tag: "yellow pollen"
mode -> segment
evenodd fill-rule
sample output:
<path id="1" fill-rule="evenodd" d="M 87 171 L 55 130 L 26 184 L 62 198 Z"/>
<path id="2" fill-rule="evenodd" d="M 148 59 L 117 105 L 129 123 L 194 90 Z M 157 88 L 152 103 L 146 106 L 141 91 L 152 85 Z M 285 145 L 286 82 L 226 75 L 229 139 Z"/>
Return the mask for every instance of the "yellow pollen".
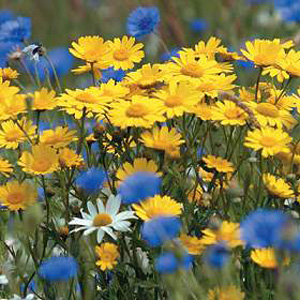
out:
<path id="1" fill-rule="evenodd" d="M 174 95 L 172 96 L 171 96 L 166 99 L 165 100 L 165 105 L 172 108 L 173 107 L 174 107 L 178 106 L 182 104 L 182 100 L 183 100 L 181 97 Z"/>
<path id="2" fill-rule="evenodd" d="M 279 116 L 279 112 L 278 108 L 274 105 L 269 103 L 261 103 L 257 105 L 256 110 L 259 113 L 265 116 L 270 117 L 277 118 Z"/>
<path id="3" fill-rule="evenodd" d="M 191 63 L 186 65 L 181 68 L 181 72 L 184 76 L 185 75 L 193 77 L 198 78 L 202 76 L 203 76 L 203 69 L 196 63 Z"/>
<path id="4" fill-rule="evenodd" d="M 111 216 L 105 213 L 100 213 L 96 215 L 93 220 L 93 226 L 100 227 L 108 225 L 112 223 L 112 219 Z"/>
<path id="5" fill-rule="evenodd" d="M 272 147 L 276 145 L 277 141 L 272 137 L 263 137 L 260 141 L 261 145 L 263 145 L 265 147 Z"/>
<path id="6" fill-rule="evenodd" d="M 118 60 L 119 61 L 123 61 L 128 59 L 129 55 L 128 50 L 124 49 L 125 48 L 120 48 L 120 49 L 115 51 L 113 54 L 114 59 Z"/>
<path id="7" fill-rule="evenodd" d="M 128 107 L 126 111 L 126 115 L 129 117 L 135 118 L 144 117 L 146 114 L 147 116 L 147 110 L 146 106 L 140 103 L 133 103 L 135 104 L 131 104 L 130 107 Z"/>

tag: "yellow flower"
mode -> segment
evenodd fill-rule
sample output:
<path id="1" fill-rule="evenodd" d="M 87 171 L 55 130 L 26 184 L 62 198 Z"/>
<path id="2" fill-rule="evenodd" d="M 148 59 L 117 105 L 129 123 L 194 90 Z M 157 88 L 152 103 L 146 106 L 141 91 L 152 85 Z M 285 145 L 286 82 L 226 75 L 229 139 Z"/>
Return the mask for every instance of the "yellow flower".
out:
<path id="1" fill-rule="evenodd" d="M 207 300 L 241 300 L 245 299 L 245 294 L 239 290 L 233 285 L 231 285 L 226 287 L 220 288 L 216 288 L 212 290 L 209 290 Z"/>
<path id="2" fill-rule="evenodd" d="M 173 128 L 170 130 L 165 126 L 161 128 L 155 127 L 151 130 L 153 131 L 147 131 L 141 134 L 141 140 L 145 145 L 147 147 L 159 150 L 165 151 L 167 155 L 171 157 L 175 157 L 175 158 L 180 156 L 180 145 L 184 143 L 184 139 L 183 141 L 182 138 L 181 134 L 177 132 L 175 128 Z"/>
<path id="3" fill-rule="evenodd" d="M 147 221 L 155 217 L 164 215 L 165 216 L 179 216 L 182 212 L 182 205 L 170 197 L 168 196 L 163 196 L 157 195 L 155 196 L 147 199 L 143 201 L 138 204 L 133 204 L 132 206 L 136 212 L 136 215 L 140 218 L 145 221 Z"/>
<path id="4" fill-rule="evenodd" d="M 116 177 L 121 181 L 123 181 L 129 176 L 130 176 L 136 172 L 149 172 L 154 173 L 158 176 L 160 176 L 163 174 L 160 172 L 158 172 L 158 167 L 155 162 L 151 160 L 147 160 L 146 158 L 135 158 L 132 164 L 128 162 L 126 162 L 118 169 L 116 173 Z"/>
<path id="5" fill-rule="evenodd" d="M 179 238 L 180 241 L 182 245 L 186 248 L 188 253 L 192 255 L 198 255 L 202 253 L 204 249 L 203 243 L 201 241 L 201 239 L 200 239 L 195 236 L 189 236 L 185 234 L 181 234 L 181 235 Z"/>
<path id="6" fill-rule="evenodd" d="M 84 161 L 82 156 L 77 154 L 76 153 L 74 150 L 68 148 L 64 148 L 59 150 L 59 164 L 63 167 L 69 168 L 76 167 L 80 167 L 84 165 Z"/>
<path id="7" fill-rule="evenodd" d="M 163 104 L 159 100 L 142 96 L 136 95 L 133 96 L 131 101 L 123 100 L 112 104 L 109 112 L 109 116 L 111 123 L 115 126 L 121 127 L 121 129 L 133 126 L 134 127 L 143 127 L 148 128 L 152 126 L 156 122 L 162 122 L 166 120 L 161 110 Z"/>
<path id="8" fill-rule="evenodd" d="M 204 103 L 199 103 L 194 107 L 192 111 L 196 116 L 205 121 L 210 120 L 211 120 L 212 116 L 212 106 Z"/>
<path id="9" fill-rule="evenodd" d="M 42 144 L 32 146 L 31 152 L 25 151 L 22 154 L 18 162 L 24 172 L 35 175 L 43 175 L 52 173 L 58 169 L 59 161 L 59 156 L 56 149 L 46 145 Z"/>
<path id="10" fill-rule="evenodd" d="M 210 204 L 205 201 L 204 202 L 203 195 L 203 190 L 200 184 L 197 184 L 196 191 L 194 187 L 192 188 L 188 194 L 188 200 L 191 204 L 193 201 L 198 205 L 203 206 L 207 206 Z"/>
<path id="11" fill-rule="evenodd" d="M 71 143 L 72 141 L 76 140 L 76 130 L 71 130 L 70 131 L 68 127 L 66 127 L 59 126 L 54 129 L 44 130 L 40 136 L 40 143 L 45 145 L 52 146 L 55 148 L 61 148 L 65 147 Z"/>
<path id="12" fill-rule="evenodd" d="M 276 129 L 268 127 L 258 129 L 253 130 L 255 131 L 249 131 L 245 139 L 245 143 L 244 144 L 246 147 L 254 149 L 256 151 L 262 150 L 262 157 L 266 157 L 275 155 L 281 152 L 288 153 L 289 151 L 288 145 L 293 139 L 285 132 L 280 129 Z"/>
<path id="13" fill-rule="evenodd" d="M 25 98 L 26 100 L 26 95 L 20 94 L 13 95 L 15 96 L 5 98 L 1 101 L 0 99 L 0 121 L 7 120 L 12 118 L 16 118 L 19 114 L 24 113 L 26 112 L 27 108 Z M 1 91 L 1 86 L 0 89 Z"/>
<path id="14" fill-rule="evenodd" d="M 275 67 L 280 71 L 280 73 L 284 74 L 284 79 L 288 79 L 289 75 L 295 77 L 300 77 L 300 52 L 293 49 L 291 49 L 286 55 L 286 56 L 280 59 Z"/>
<path id="15" fill-rule="evenodd" d="M 225 172 L 223 173 L 229 172 L 231 172 L 230 173 L 234 171 L 234 167 L 233 164 L 225 159 L 211 155 L 207 155 L 207 156 L 202 158 L 208 168 L 215 169 L 219 172 Z"/>
<path id="16" fill-rule="evenodd" d="M 127 74 L 124 80 L 126 84 L 135 84 L 139 87 L 143 89 L 155 87 L 158 83 L 162 83 L 164 80 L 164 76 L 166 72 L 163 70 L 160 64 L 155 64 L 151 66 L 151 64 L 146 64 L 141 67 L 141 68 L 134 72 L 131 72 Z"/>
<path id="17" fill-rule="evenodd" d="M 54 109 L 57 105 L 57 101 L 56 94 L 54 90 L 50 90 L 50 91 L 46 88 L 41 88 L 43 89 L 34 92 L 33 97 L 32 106 L 32 110 L 41 110 L 39 111 L 46 110 L 50 110 Z"/>
<path id="18" fill-rule="evenodd" d="M 271 195 L 282 198 L 290 198 L 295 197 L 295 195 L 289 184 L 285 182 L 285 180 L 281 178 L 277 178 L 274 176 L 270 174 L 264 174 L 263 177 L 263 181 L 268 191 Z"/>
<path id="19" fill-rule="evenodd" d="M 96 265 L 99 266 L 102 271 L 108 270 L 112 270 L 117 264 L 117 259 L 119 256 L 118 248 L 115 244 L 111 243 L 104 243 L 99 246 L 96 246 L 95 249 L 96 254 L 99 259 L 98 261 L 97 259 Z"/>
<path id="20" fill-rule="evenodd" d="M 239 107 L 234 103 L 230 101 L 223 101 L 225 102 L 217 101 L 213 107 L 212 105 L 212 114 L 211 119 L 216 121 L 220 121 L 222 125 L 236 125 L 241 126 L 246 124 L 246 121 L 248 117 L 247 113 L 241 108 Z"/>
<path id="21" fill-rule="evenodd" d="M 104 97 L 102 97 L 102 93 L 100 89 L 96 87 L 90 87 L 82 90 L 81 89 L 71 90 L 66 89 L 66 93 L 62 94 L 60 98 L 58 98 L 58 106 L 62 107 L 62 110 L 66 111 L 68 114 L 73 115 L 76 119 L 80 119 L 82 116 L 85 107 L 87 111 L 87 117 L 92 117 L 93 113 L 97 114 L 101 114 L 105 111 L 107 103 Z"/>
<path id="22" fill-rule="evenodd" d="M 22 119 L 18 121 L 19 127 L 14 121 L 10 120 L 1 123 L 0 138 L 0 147 L 6 148 L 9 149 L 16 149 L 19 145 L 21 143 L 27 140 L 28 136 L 30 139 L 35 133 L 36 127 L 31 120 L 27 120 L 26 118 L 22 118 Z"/>
<path id="23" fill-rule="evenodd" d="M 242 54 L 249 60 L 254 62 L 256 65 L 264 67 L 276 64 L 276 63 L 286 55 L 284 49 L 293 46 L 287 43 L 283 44 L 282 45 L 279 39 L 274 39 L 273 41 L 269 40 L 256 39 L 252 42 L 248 41 L 245 45 L 246 46 L 246 50 L 241 49 Z"/>
<path id="24" fill-rule="evenodd" d="M 214 58 L 215 54 L 220 52 L 224 52 L 226 49 L 225 47 L 221 45 L 221 39 L 214 37 L 210 37 L 206 44 L 205 43 L 204 41 L 199 41 L 198 44 L 195 45 L 195 49 L 194 51 L 195 55 L 199 56 L 204 54 L 205 55 L 209 58 L 211 59 Z"/>
<path id="25" fill-rule="evenodd" d="M 284 80 L 289 79 L 290 76 L 289 75 L 286 71 L 274 66 L 268 66 L 270 67 L 265 67 L 262 73 L 262 75 L 265 75 L 269 74 L 272 78 L 276 77 L 278 81 L 278 82 L 282 83 Z"/>
<path id="26" fill-rule="evenodd" d="M 203 96 L 203 93 L 196 90 L 195 86 L 191 85 L 188 81 L 178 82 L 172 79 L 167 87 L 154 93 L 153 96 L 160 100 L 163 104 L 162 111 L 166 115 L 168 119 L 178 116 L 182 116 L 186 112 L 191 112 L 193 108 L 200 100 Z"/>
<path id="27" fill-rule="evenodd" d="M 1 158 L 0 159 L 0 173 L 6 177 L 9 177 L 13 172 L 13 167 L 9 162 L 8 160 Z"/>
<path id="28" fill-rule="evenodd" d="M 19 75 L 19 73 L 15 70 L 11 69 L 13 68 L 7 67 L 9 68 L 0 68 L 0 77 L 4 80 L 2 81 L 16 79 Z"/>
<path id="29" fill-rule="evenodd" d="M 98 62 L 91 64 L 92 63 L 87 63 L 84 65 L 79 66 L 75 69 L 72 69 L 71 72 L 72 72 L 76 75 L 80 75 L 82 74 L 91 72 L 93 69 L 94 76 L 96 80 L 97 80 L 101 79 L 102 75 L 101 71 L 99 70 L 107 68 L 108 66 L 107 62 L 101 61 L 102 62 Z"/>
<path id="30" fill-rule="evenodd" d="M 21 209 L 25 209 L 36 201 L 38 193 L 35 187 L 30 184 L 26 182 L 19 183 L 18 181 L 10 181 L 4 185 L 0 186 L 0 201 L 3 205 L 7 206 L 9 210 L 14 211 Z"/>
<path id="31" fill-rule="evenodd" d="M 2 103 L 5 99 L 9 99 L 16 95 L 19 91 L 20 90 L 19 88 L 14 86 L 10 86 L 10 81 L 4 81 L 1 76 L 0 79 L 0 103 Z"/>
<path id="32" fill-rule="evenodd" d="M 263 248 L 261 249 L 256 249 L 251 251 L 251 259 L 260 266 L 264 268 L 268 268 L 272 269 L 277 268 L 278 264 L 276 257 L 275 252 L 273 248 Z M 284 261 L 283 259 L 283 264 L 286 265 L 288 265 L 290 261 L 289 257 L 285 257 Z"/>
<path id="33" fill-rule="evenodd" d="M 134 67 L 134 63 L 139 63 L 144 56 L 144 52 L 140 49 L 144 48 L 142 43 L 135 44 L 135 38 L 131 37 L 123 36 L 122 39 L 118 38 L 114 38 L 114 40 L 108 42 L 109 48 L 109 53 L 105 58 L 109 64 L 113 66 L 115 70 L 121 69 L 124 70 L 131 69 Z"/>
<path id="34" fill-rule="evenodd" d="M 103 68 L 107 68 L 108 67 L 107 63 L 103 60 L 103 58 L 108 52 L 108 43 L 104 41 L 102 37 L 96 36 L 86 36 L 84 37 L 80 37 L 77 42 L 72 42 L 72 47 L 74 48 L 69 48 L 70 53 L 76 57 L 87 62 L 92 63 L 98 63 L 102 62 L 103 64 Z"/>
<path id="35" fill-rule="evenodd" d="M 129 88 L 124 86 L 120 83 L 116 83 L 113 79 L 111 79 L 106 83 L 102 83 L 99 88 L 100 88 L 99 99 L 102 102 L 107 103 L 116 102 L 127 95 L 130 91 L 130 89 Z"/>
<path id="36" fill-rule="evenodd" d="M 239 223 L 235 223 L 224 221 L 223 221 L 221 225 L 218 229 L 215 230 L 207 228 L 209 229 L 202 230 L 203 236 L 200 241 L 205 245 L 209 245 L 216 244 L 220 242 L 225 242 L 229 247 L 233 248 L 242 245 L 243 243 L 240 239 L 240 227 Z"/>

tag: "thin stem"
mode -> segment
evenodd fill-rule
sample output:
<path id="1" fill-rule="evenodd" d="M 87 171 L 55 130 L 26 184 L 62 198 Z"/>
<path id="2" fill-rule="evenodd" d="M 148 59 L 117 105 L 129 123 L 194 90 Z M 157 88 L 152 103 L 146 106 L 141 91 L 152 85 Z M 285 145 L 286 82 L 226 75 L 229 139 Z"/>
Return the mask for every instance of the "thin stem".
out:
<path id="1" fill-rule="evenodd" d="M 263 69 L 262 67 L 259 67 L 259 71 L 256 83 L 255 98 L 256 103 L 258 99 L 258 97 L 259 85 L 261 76 Z"/>
<path id="2" fill-rule="evenodd" d="M 55 67 L 52 62 L 50 58 L 45 54 L 44 56 L 47 61 L 50 65 L 53 72 L 54 78 L 58 89 L 61 94 L 62 90 L 60 83 Z"/>

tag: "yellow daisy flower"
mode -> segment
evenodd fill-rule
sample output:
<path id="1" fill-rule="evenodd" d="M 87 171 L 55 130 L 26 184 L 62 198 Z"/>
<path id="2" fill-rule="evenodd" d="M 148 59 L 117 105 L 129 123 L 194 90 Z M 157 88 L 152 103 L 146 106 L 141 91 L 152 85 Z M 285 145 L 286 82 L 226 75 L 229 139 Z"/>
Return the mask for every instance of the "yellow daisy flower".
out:
<path id="1" fill-rule="evenodd" d="M 219 172 L 224 172 L 222 173 L 230 172 L 230 173 L 234 171 L 234 167 L 233 164 L 225 159 L 211 155 L 208 155 L 202 158 L 208 168 L 214 169 L 218 171 Z"/>
<path id="2" fill-rule="evenodd" d="M 34 92 L 33 97 L 32 105 L 31 109 L 34 110 L 39 110 L 41 111 L 46 110 L 50 110 L 54 109 L 57 105 L 57 101 L 56 94 L 54 90 L 50 90 L 50 91 L 46 88 L 41 88 L 43 89 Z"/>
<path id="3" fill-rule="evenodd" d="M 256 249 L 251 251 L 251 258 L 255 263 L 264 268 L 266 268 L 273 269 L 278 267 L 278 262 L 276 258 L 275 251 L 273 248 L 263 248 L 261 249 Z M 289 257 L 285 257 L 284 261 L 283 259 L 283 264 L 286 265 L 288 265 L 290 261 Z"/>
<path id="4" fill-rule="evenodd" d="M 225 242 L 229 247 L 233 248 L 242 245 L 243 243 L 240 238 L 240 227 L 239 223 L 235 223 L 231 222 L 223 221 L 219 228 L 215 230 L 207 228 L 208 229 L 202 230 L 203 236 L 200 241 L 205 245 L 209 245 L 216 244 L 221 242 Z"/>
<path id="5" fill-rule="evenodd" d="M 13 172 L 13 167 L 11 163 L 7 160 L 2 158 L 0 158 L 0 173 L 6 177 L 10 177 L 10 176 Z"/>
<path id="6" fill-rule="evenodd" d="M 38 194 L 36 188 L 30 184 L 26 182 L 19 183 L 18 181 L 10 181 L 4 185 L 0 186 L 0 200 L 1 204 L 7 206 L 9 210 L 13 211 L 17 211 L 21 209 L 25 209 L 36 202 Z"/>
<path id="7" fill-rule="evenodd" d="M 198 103 L 192 110 L 192 112 L 199 118 L 205 121 L 210 120 L 212 120 L 212 106 L 204 103 Z"/>
<path id="8" fill-rule="evenodd" d="M 160 172 L 158 172 L 158 168 L 157 164 L 153 161 L 152 160 L 148 160 L 145 158 L 135 158 L 132 164 L 128 162 L 126 162 L 117 170 L 116 175 L 117 179 L 121 180 L 119 181 L 123 181 L 129 176 L 130 176 L 136 172 L 149 172 L 154 173 L 158 176 L 160 176 L 163 174 Z"/>
<path id="9" fill-rule="evenodd" d="M 2 103 L 5 99 L 9 99 L 16 95 L 20 90 L 18 87 L 12 86 L 10 85 L 10 81 L 4 81 L 1 76 L 0 79 L 0 103 Z"/>
<path id="10" fill-rule="evenodd" d="M 71 143 L 71 142 L 76 140 L 76 130 L 71 130 L 70 131 L 68 127 L 66 127 L 59 126 L 54 129 L 44 130 L 40 136 L 40 143 L 43 144 L 54 147 L 55 148 L 61 148 L 65 147 Z"/>
<path id="11" fill-rule="evenodd" d="M 162 106 L 161 101 L 153 98 L 149 98 L 144 96 L 134 95 L 131 101 L 121 100 L 117 102 L 112 104 L 109 113 L 109 117 L 112 124 L 121 128 L 122 129 L 133 126 L 134 127 L 140 127 L 149 128 L 156 122 L 164 122 L 165 118 L 161 110 Z"/>
<path id="12" fill-rule="evenodd" d="M 23 152 L 18 162 L 24 172 L 34 175 L 44 175 L 49 174 L 57 170 L 59 165 L 59 155 L 57 152 L 57 150 L 49 146 L 42 144 L 32 146 L 31 152 L 27 151 Z"/>
<path id="13" fill-rule="evenodd" d="M 0 77 L 1 77 L 3 81 L 8 80 L 16 79 L 20 74 L 15 70 L 11 69 L 13 68 L 7 67 L 9 68 L 0 68 Z"/>
<path id="14" fill-rule="evenodd" d="M 129 88 L 125 86 L 120 83 L 115 82 L 112 78 L 107 83 L 103 83 L 99 86 L 100 90 L 99 97 L 101 102 L 107 103 L 116 102 L 122 98 L 124 98 L 128 93 L 129 95 L 130 90 Z"/>
<path id="15" fill-rule="evenodd" d="M 166 115 L 168 119 L 178 116 L 182 116 L 186 112 L 191 112 L 194 106 L 200 101 L 203 96 L 203 93 L 196 90 L 195 86 L 191 85 L 188 81 L 178 82 L 172 79 L 167 87 L 154 93 L 153 96 L 160 100 L 163 105 L 162 111 Z"/>
<path id="16" fill-rule="evenodd" d="M 118 38 L 114 38 L 114 40 L 108 42 L 109 48 L 109 53 L 105 58 L 111 66 L 113 66 L 115 70 L 121 69 L 124 70 L 132 69 L 134 67 L 134 63 L 138 63 L 144 58 L 144 53 L 141 49 L 145 46 L 141 43 L 135 44 L 135 38 L 131 37 L 123 36 L 122 39 Z"/>
<path id="17" fill-rule="evenodd" d="M 290 198 L 295 197 L 295 195 L 289 184 L 285 182 L 285 180 L 281 178 L 277 178 L 274 176 L 270 174 L 263 174 L 263 181 L 264 183 L 266 188 L 270 194 L 280 198 Z"/>
<path id="18" fill-rule="evenodd" d="M 205 55 L 209 58 L 211 59 L 215 57 L 215 54 L 226 50 L 226 47 L 222 46 L 221 43 L 222 42 L 221 39 L 214 37 L 210 37 L 206 44 L 204 41 L 199 41 L 198 44 L 195 45 L 195 48 L 194 52 L 196 56 Z"/>
<path id="19" fill-rule="evenodd" d="M 98 36 L 83 36 L 85 37 L 80 37 L 77 42 L 72 42 L 72 47 L 74 48 L 69 48 L 70 53 L 75 57 L 90 63 L 98 63 L 103 62 L 104 64 L 104 68 L 107 68 L 108 65 L 105 62 L 103 58 L 108 52 L 109 51 L 108 44 L 107 42 L 104 42 L 103 38 Z"/>
<path id="20" fill-rule="evenodd" d="M 173 128 L 170 130 L 165 126 L 161 128 L 155 127 L 151 130 L 153 131 L 147 131 L 141 134 L 141 140 L 144 144 L 147 147 L 159 150 L 165 151 L 165 153 L 171 157 L 179 157 L 180 155 L 180 147 L 184 142 L 180 133 L 177 132 L 175 128 Z"/>
<path id="21" fill-rule="evenodd" d="M 218 121 L 220 121 L 222 125 L 226 126 L 227 125 L 236 125 L 241 126 L 246 124 L 246 121 L 248 117 L 247 113 L 241 108 L 239 107 L 234 103 L 230 101 L 223 101 L 225 102 L 218 101 L 211 107 L 212 111 L 211 120 Z"/>
<path id="22" fill-rule="evenodd" d="M 283 79 L 288 79 L 289 75 L 295 77 L 300 77 L 300 51 L 296 51 L 292 48 L 286 55 L 286 56 L 280 59 L 275 67 L 282 73 L 285 75 Z"/>
<path id="23" fill-rule="evenodd" d="M 99 259 L 97 260 L 96 265 L 103 271 L 108 270 L 112 270 L 117 264 L 117 260 L 119 256 L 118 248 L 115 244 L 111 243 L 103 243 L 99 246 L 96 246 L 95 249 L 96 254 Z"/>
<path id="24" fill-rule="evenodd" d="M 183 246 L 187 251 L 189 254 L 194 255 L 198 255 L 202 253 L 204 249 L 204 246 L 200 239 L 195 236 L 189 236 L 185 234 L 181 234 L 179 238 L 180 241 Z"/>
<path id="25" fill-rule="evenodd" d="M 7 119 L 15 118 L 20 114 L 25 113 L 27 110 L 26 99 L 26 95 L 20 94 L 16 94 L 16 95 L 6 98 L 1 101 L 0 102 L 0 121 L 9 120 Z M 0 89 L 1 91 L 1 86 Z"/>
<path id="26" fill-rule="evenodd" d="M 245 293 L 242 292 L 233 285 L 232 285 L 225 287 L 221 288 L 217 288 L 209 290 L 207 300 L 244 300 L 245 298 Z"/>
<path id="27" fill-rule="evenodd" d="M 245 139 L 245 143 L 244 144 L 246 147 L 254 149 L 256 151 L 262 150 L 262 157 L 266 157 L 275 155 L 281 152 L 288 153 L 289 151 L 288 145 L 293 139 L 285 132 L 280 129 L 277 129 L 269 127 L 258 129 L 253 130 L 255 131 L 249 131 Z"/>
<path id="28" fill-rule="evenodd" d="M 153 197 L 151 197 L 143 201 L 138 204 L 132 204 L 137 216 L 143 220 L 146 221 L 150 220 L 152 218 L 163 215 L 166 216 L 177 216 L 181 215 L 182 211 L 182 205 L 170 197 L 168 196 L 164 196 L 156 195 Z"/>
<path id="29" fill-rule="evenodd" d="M 76 68 L 70 71 L 76 75 L 80 75 L 86 73 L 90 73 L 93 69 L 94 76 L 96 80 L 102 79 L 101 78 L 102 76 L 101 69 L 105 69 L 109 67 L 108 63 L 106 61 L 102 61 L 91 64 L 92 63 L 87 63 L 84 65 L 79 66 Z"/>
<path id="30" fill-rule="evenodd" d="M 75 151 L 69 148 L 64 148 L 59 150 L 59 162 L 60 166 L 68 168 L 76 167 L 80 167 L 84 165 L 84 160 L 82 156 L 77 154 L 76 153 Z"/>
<path id="31" fill-rule="evenodd" d="M 18 121 L 18 122 L 20 126 L 17 125 L 14 121 L 10 120 L 1 123 L 0 136 L 0 147 L 2 147 L 8 149 L 17 149 L 20 143 L 26 141 L 28 137 L 32 137 L 35 133 L 36 127 L 31 120 L 28 120 L 25 117 Z"/>

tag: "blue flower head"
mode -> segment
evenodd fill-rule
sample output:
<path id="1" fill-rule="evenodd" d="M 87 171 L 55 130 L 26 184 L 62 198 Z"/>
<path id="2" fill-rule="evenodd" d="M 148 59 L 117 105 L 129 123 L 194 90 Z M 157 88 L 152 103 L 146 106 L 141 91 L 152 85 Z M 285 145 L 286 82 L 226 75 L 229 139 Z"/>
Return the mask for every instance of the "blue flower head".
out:
<path id="1" fill-rule="evenodd" d="M 101 82 L 103 83 L 107 83 L 110 79 L 114 79 L 117 83 L 118 82 L 122 81 L 126 74 L 126 72 L 120 69 L 118 70 L 114 70 L 111 66 L 111 68 L 106 69 L 102 71 L 102 75 Z"/>
<path id="2" fill-rule="evenodd" d="M 17 17 L 16 19 L 10 20 L 3 23 L 0 27 L 0 41 L 9 42 L 14 42 L 16 43 L 23 42 L 31 37 L 31 19 L 26 17 Z"/>
<path id="3" fill-rule="evenodd" d="M 245 241 L 247 246 L 254 248 L 261 248 L 274 247 L 279 241 L 282 237 L 283 229 L 288 225 L 289 221 L 289 217 L 283 212 L 278 210 L 258 209 L 250 213 L 244 220 L 241 224 L 241 239 Z"/>
<path id="4" fill-rule="evenodd" d="M 208 264 L 208 266 L 212 268 L 219 269 L 223 268 L 226 263 L 227 263 L 229 258 L 229 254 L 228 247 L 225 246 L 227 245 L 220 243 L 222 244 L 216 244 L 209 247 L 204 257 L 204 261 Z"/>
<path id="5" fill-rule="evenodd" d="M 76 260 L 72 257 L 62 256 L 58 256 L 60 257 L 51 257 L 43 262 L 39 268 L 38 272 L 39 276 L 46 280 L 51 281 L 66 281 L 76 276 L 78 271 L 78 264 Z"/>
<path id="6" fill-rule="evenodd" d="M 0 10 L 0 26 L 4 23 L 13 19 L 14 19 L 14 15 L 12 11 L 8 10 Z"/>
<path id="7" fill-rule="evenodd" d="M 169 51 L 171 52 L 167 52 L 163 53 L 160 57 L 161 61 L 164 62 L 168 61 L 172 59 L 172 57 L 179 57 L 179 53 L 177 52 L 181 49 L 179 48 L 174 48 Z"/>
<path id="8" fill-rule="evenodd" d="M 152 33 L 156 28 L 158 24 L 160 21 L 160 16 L 159 11 L 157 7 L 138 7 L 138 8 L 131 12 L 127 20 L 127 33 L 135 37 L 141 37 L 148 34 Z"/>
<path id="9" fill-rule="evenodd" d="M 208 23 L 203 19 L 194 19 L 194 20 L 190 22 L 190 28 L 192 31 L 197 33 L 205 31 L 208 27 Z"/>
<path id="10" fill-rule="evenodd" d="M 152 247 L 157 247 L 161 245 L 166 241 L 171 240 L 177 236 L 181 228 L 181 223 L 178 217 L 174 217 L 164 216 L 160 216 L 152 219 L 144 223 L 141 229 L 141 234 L 143 239 Z"/>
<path id="11" fill-rule="evenodd" d="M 158 272 L 162 274 L 171 274 L 176 272 L 179 266 L 177 259 L 174 254 L 175 253 L 170 252 L 166 252 L 162 254 L 155 260 L 155 268 L 157 271 Z"/>
<path id="12" fill-rule="evenodd" d="M 86 193 L 91 194 L 95 193 L 101 189 L 106 178 L 106 174 L 105 173 L 101 168 L 93 167 L 85 171 L 82 171 L 76 179 L 75 181 L 75 185 Z"/>
<path id="13" fill-rule="evenodd" d="M 121 184 L 118 191 L 121 196 L 122 202 L 125 204 L 129 204 L 136 203 L 145 199 L 153 196 L 160 193 L 161 180 L 155 173 L 149 172 L 136 172 L 132 175 L 127 177 Z"/>
<path id="14" fill-rule="evenodd" d="M 275 8 L 281 17 L 281 19 L 285 22 L 289 23 L 290 22 L 299 22 L 300 20 L 300 2 L 297 0 L 274 0 L 274 4 Z"/>

